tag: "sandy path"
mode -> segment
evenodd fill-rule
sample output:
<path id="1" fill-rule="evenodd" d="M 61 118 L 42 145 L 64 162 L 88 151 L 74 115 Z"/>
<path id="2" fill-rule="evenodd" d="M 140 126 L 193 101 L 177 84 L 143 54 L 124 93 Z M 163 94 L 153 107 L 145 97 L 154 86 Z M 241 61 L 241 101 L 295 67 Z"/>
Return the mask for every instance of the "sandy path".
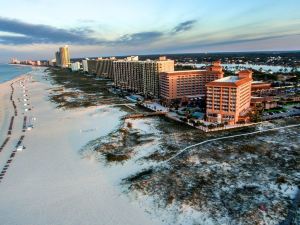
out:
<path id="1" fill-rule="evenodd" d="M 15 149 L 15 145 L 21 135 L 25 133 L 24 144 L 27 148 L 22 152 L 17 152 L 12 163 L 0 185 L 0 223 L 7 225 L 13 224 L 56 225 L 81 224 L 96 225 L 122 225 L 127 225 L 161 224 L 151 218 L 137 204 L 130 202 L 128 198 L 119 193 L 119 189 L 110 182 L 109 175 L 100 170 L 99 163 L 92 160 L 81 159 L 77 151 L 90 140 L 107 134 L 118 125 L 119 119 L 123 114 L 115 108 L 100 111 L 95 108 L 91 108 L 83 110 L 66 111 L 55 109 L 54 105 L 47 101 L 47 84 L 40 82 L 28 82 L 29 102 L 33 109 L 24 113 L 23 101 L 19 102 L 17 98 L 22 99 L 23 94 L 18 84 L 15 89 L 15 100 L 18 110 L 18 115 L 15 119 L 15 123 L 9 144 L 5 148 L 4 154 L 0 154 L 0 169 L 11 153 Z M 26 115 L 29 121 L 34 117 L 38 118 L 34 122 L 34 130 L 22 132 L 23 117 L 22 112 Z M 40 72 L 35 72 L 34 78 L 39 80 Z M 4 139 L 2 129 L 0 142 Z M 7 116 L 2 116 L 3 120 L 7 121 Z M 83 130 L 93 130 L 90 132 L 80 132 Z M 8 112 L 13 113 L 12 106 Z M 6 131 L 8 126 L 3 126 Z"/>

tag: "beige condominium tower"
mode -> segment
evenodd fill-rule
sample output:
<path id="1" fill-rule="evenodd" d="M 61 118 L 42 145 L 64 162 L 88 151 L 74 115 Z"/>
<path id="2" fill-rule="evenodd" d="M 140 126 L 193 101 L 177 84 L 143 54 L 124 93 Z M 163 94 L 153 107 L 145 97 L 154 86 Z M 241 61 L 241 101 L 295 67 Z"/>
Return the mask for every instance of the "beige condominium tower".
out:
<path id="1" fill-rule="evenodd" d="M 70 59 L 69 48 L 66 44 L 64 47 L 60 47 L 59 49 L 60 57 L 60 64 L 62 65 L 59 65 L 63 68 L 68 68 L 70 64 Z"/>
<path id="2" fill-rule="evenodd" d="M 100 58 L 91 60 L 87 60 L 87 65 L 89 74 L 93 74 L 101 77 L 113 79 L 113 62 L 117 60 L 116 59 L 115 57 L 111 57 L 109 58 Z"/>
<path id="3" fill-rule="evenodd" d="M 148 97 L 159 98 L 159 77 L 161 72 L 170 72 L 174 71 L 174 61 L 166 59 L 166 57 L 161 57 L 157 60 L 151 60 L 141 61 L 136 57 L 128 57 L 127 59 L 115 61 L 114 60 L 113 65 L 114 79 L 115 85 L 121 88 L 131 90 L 144 95 Z"/>

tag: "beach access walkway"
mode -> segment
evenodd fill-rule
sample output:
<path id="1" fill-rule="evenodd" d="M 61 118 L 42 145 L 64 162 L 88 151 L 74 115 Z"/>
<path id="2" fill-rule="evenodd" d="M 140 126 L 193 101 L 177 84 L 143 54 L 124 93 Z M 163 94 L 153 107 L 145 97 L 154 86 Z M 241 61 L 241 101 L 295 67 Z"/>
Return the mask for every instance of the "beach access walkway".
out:
<path id="1" fill-rule="evenodd" d="M 166 163 L 171 161 L 175 159 L 177 157 L 185 152 L 190 150 L 201 145 L 205 145 L 204 144 L 217 141 L 239 137 L 253 135 L 267 132 L 279 130 L 291 128 L 300 127 L 300 124 L 293 124 L 295 125 L 290 125 L 279 127 L 272 128 L 268 129 L 251 132 L 236 135 L 232 135 L 218 138 L 211 139 L 195 144 L 188 146 L 181 150 L 176 154 L 168 159 L 162 162 L 162 163 Z"/>

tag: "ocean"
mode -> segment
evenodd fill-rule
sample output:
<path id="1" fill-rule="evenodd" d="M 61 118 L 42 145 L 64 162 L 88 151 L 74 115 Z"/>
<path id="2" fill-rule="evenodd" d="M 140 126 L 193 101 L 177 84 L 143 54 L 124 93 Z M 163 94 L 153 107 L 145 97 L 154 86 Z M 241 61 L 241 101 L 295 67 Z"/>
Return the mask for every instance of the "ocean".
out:
<path id="1" fill-rule="evenodd" d="M 32 67 L 28 66 L 12 65 L 4 64 L 0 64 L 0 83 L 4 83 L 5 82 L 13 79 L 16 77 L 26 73 L 32 71 Z"/>

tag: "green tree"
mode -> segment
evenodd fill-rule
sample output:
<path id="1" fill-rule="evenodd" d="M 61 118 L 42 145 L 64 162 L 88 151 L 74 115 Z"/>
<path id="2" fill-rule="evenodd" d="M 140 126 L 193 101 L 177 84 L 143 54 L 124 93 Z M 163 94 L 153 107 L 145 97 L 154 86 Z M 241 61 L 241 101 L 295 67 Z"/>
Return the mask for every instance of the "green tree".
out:
<path id="1" fill-rule="evenodd" d="M 254 110 L 250 111 L 248 114 L 249 117 L 251 122 L 261 122 L 262 120 L 262 113 L 261 106 L 259 105 L 255 107 Z"/>

